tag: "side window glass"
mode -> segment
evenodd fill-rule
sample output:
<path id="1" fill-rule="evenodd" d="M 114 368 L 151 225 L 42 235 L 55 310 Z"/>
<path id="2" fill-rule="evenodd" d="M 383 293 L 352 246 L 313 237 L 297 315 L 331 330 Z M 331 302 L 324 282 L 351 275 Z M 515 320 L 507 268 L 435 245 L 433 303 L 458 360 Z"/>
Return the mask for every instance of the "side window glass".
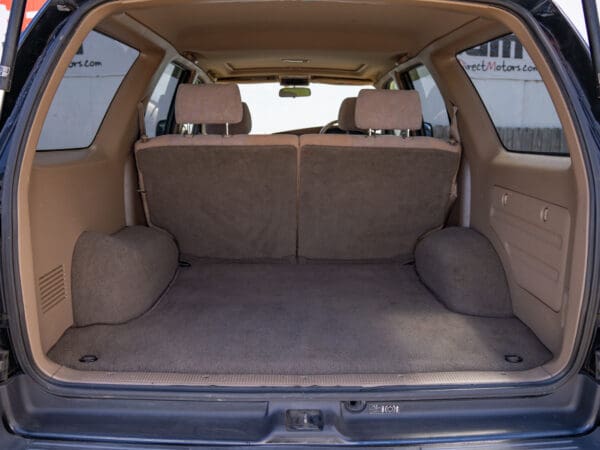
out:
<path id="1" fill-rule="evenodd" d="M 183 81 L 186 71 L 173 63 L 169 63 L 161 75 L 151 95 L 146 108 L 145 117 L 146 132 L 148 137 L 154 137 L 167 134 L 171 131 L 173 125 L 172 121 L 173 117 L 173 102 L 177 87 Z"/>
<path id="2" fill-rule="evenodd" d="M 438 87 L 428 69 L 425 66 L 421 65 L 407 72 L 408 79 L 413 88 L 419 93 L 423 112 L 423 118 L 426 135 L 427 134 L 437 138 L 446 139 L 449 137 L 449 119 L 444 100 Z"/>
<path id="3" fill-rule="evenodd" d="M 545 84 L 532 60 L 517 37 L 512 34 L 482 44 L 464 51 L 456 56 L 478 92 L 487 110 L 505 148 L 510 151 L 562 155 L 568 154 L 561 124 Z"/>
<path id="4" fill-rule="evenodd" d="M 92 30 L 86 38 L 68 67 L 55 95 L 44 123 L 37 149 L 46 150 L 80 149 L 89 147 L 95 138 L 109 106 L 124 78 L 139 55 L 138 51 L 116 40 Z"/>

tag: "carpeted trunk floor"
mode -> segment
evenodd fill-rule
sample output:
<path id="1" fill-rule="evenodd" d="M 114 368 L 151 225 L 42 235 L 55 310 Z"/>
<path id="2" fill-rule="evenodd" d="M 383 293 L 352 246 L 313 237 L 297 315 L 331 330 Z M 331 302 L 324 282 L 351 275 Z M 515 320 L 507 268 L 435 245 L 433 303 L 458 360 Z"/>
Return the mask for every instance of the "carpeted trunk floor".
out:
<path id="1" fill-rule="evenodd" d="M 418 279 L 413 266 L 389 264 L 264 264 L 209 263 L 194 262 L 192 267 L 180 269 L 175 281 L 155 307 L 141 317 L 120 325 L 98 325 L 69 329 L 49 353 L 50 358 L 66 366 L 84 370 L 177 372 L 211 374 L 376 374 L 477 370 L 520 370 L 538 366 L 551 358 L 551 354 L 525 325 L 516 318 L 503 319 L 474 317 L 454 313 L 445 308 Z M 506 354 L 519 354 L 523 359 L 522 364 L 505 362 Z M 98 359 L 95 363 L 79 363 L 79 357 L 87 354 L 97 355 Z"/>

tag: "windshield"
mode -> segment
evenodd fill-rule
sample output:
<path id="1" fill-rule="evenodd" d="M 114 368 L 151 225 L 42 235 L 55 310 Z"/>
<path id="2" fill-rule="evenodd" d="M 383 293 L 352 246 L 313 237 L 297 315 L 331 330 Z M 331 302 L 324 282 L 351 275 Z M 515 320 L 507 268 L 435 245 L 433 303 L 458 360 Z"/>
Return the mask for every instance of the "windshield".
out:
<path id="1" fill-rule="evenodd" d="M 372 88 L 368 86 L 352 85 L 310 84 L 311 97 L 279 98 L 279 91 L 282 87 L 277 83 L 258 83 L 256 84 L 239 84 L 242 100 L 248 104 L 252 119 L 252 134 L 266 134 L 312 127 L 321 127 L 330 122 L 337 119 L 340 105 L 346 97 L 356 97 L 361 89 Z"/>

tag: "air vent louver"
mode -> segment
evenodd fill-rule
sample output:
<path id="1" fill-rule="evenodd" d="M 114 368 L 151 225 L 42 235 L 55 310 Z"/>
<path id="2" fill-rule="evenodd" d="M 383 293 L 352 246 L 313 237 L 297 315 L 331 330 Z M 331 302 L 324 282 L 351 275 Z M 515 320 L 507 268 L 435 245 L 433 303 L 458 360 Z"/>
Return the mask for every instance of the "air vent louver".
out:
<path id="1" fill-rule="evenodd" d="M 41 309 L 42 313 L 46 313 L 59 304 L 66 298 L 64 269 L 63 265 L 60 265 L 43 275 L 39 279 L 39 287 L 41 303 Z"/>

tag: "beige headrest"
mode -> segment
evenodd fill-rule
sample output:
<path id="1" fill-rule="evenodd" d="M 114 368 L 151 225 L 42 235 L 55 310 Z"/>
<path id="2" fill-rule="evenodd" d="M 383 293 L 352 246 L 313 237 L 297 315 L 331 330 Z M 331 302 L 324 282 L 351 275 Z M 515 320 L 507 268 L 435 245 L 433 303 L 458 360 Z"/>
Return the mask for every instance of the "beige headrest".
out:
<path id="1" fill-rule="evenodd" d="M 360 131 L 356 124 L 355 117 L 356 97 L 348 97 L 341 103 L 338 115 L 338 126 L 341 130 L 346 131 Z"/>
<path id="2" fill-rule="evenodd" d="M 247 104 L 244 102 L 242 103 L 243 113 L 243 117 L 241 122 L 229 125 L 229 135 L 240 135 L 249 134 L 252 128 L 252 121 L 250 111 Z M 226 135 L 226 126 L 221 124 L 206 124 L 205 131 L 206 129 L 206 134 Z"/>
<path id="3" fill-rule="evenodd" d="M 422 113 L 420 100 L 418 92 L 413 90 L 373 90 L 365 89 L 360 91 L 357 99 L 355 112 L 356 126 L 361 129 L 386 130 L 416 130 L 422 128 Z"/>
<path id="4" fill-rule="evenodd" d="M 175 119 L 178 124 L 184 124 L 188 123 L 195 124 L 215 124 L 238 123 L 242 121 L 243 112 L 241 98 L 239 89 L 236 84 L 203 84 L 199 85 L 187 84 L 183 84 L 178 87 L 175 102 Z"/>

